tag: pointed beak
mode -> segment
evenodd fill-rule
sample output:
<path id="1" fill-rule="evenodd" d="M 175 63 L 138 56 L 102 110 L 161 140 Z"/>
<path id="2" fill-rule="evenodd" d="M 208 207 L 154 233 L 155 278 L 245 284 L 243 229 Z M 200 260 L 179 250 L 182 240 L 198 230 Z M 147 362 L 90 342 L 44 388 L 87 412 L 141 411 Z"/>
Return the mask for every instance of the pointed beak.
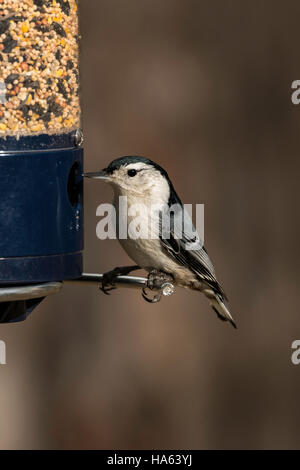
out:
<path id="1" fill-rule="evenodd" d="M 108 180 L 109 179 L 109 175 L 107 174 L 106 169 L 96 172 L 86 173 L 83 173 L 83 175 L 84 177 L 96 179 Z"/>

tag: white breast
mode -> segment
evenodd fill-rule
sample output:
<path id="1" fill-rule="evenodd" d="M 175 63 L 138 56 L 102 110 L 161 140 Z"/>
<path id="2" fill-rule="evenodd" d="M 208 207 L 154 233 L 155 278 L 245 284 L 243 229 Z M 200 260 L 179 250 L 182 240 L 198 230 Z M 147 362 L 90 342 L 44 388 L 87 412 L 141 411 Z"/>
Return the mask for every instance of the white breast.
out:
<path id="1" fill-rule="evenodd" d="M 151 202 L 147 199 L 127 196 L 127 238 L 123 239 L 119 239 L 120 244 L 131 258 L 140 266 L 144 268 L 155 268 L 159 269 L 161 267 L 159 259 L 160 245 L 159 239 L 153 239 L 151 231 L 151 223 L 153 223 L 151 216 Z M 117 234 L 119 234 L 120 223 L 122 222 L 122 215 L 119 210 L 119 197 L 116 195 L 114 203 L 116 209 L 117 223 Z M 136 239 L 130 238 L 130 232 L 138 225 L 141 231 L 141 237 Z"/>
<path id="2" fill-rule="evenodd" d="M 186 284 L 187 279 L 194 279 L 194 275 L 188 269 L 181 266 L 166 253 L 162 251 L 160 239 L 153 239 L 151 231 L 151 206 L 149 201 L 147 204 L 147 200 L 143 199 L 143 204 L 144 210 L 138 214 L 140 223 L 148 228 L 148 238 L 139 238 L 135 239 L 129 238 L 123 239 L 119 239 L 120 244 L 133 261 L 142 268 L 149 271 L 154 268 L 165 272 L 172 273 L 178 281 L 184 280 L 183 284 Z M 116 209 L 117 221 L 117 234 L 119 231 L 119 205 L 117 202 L 118 198 L 115 198 L 114 204 Z M 127 199 L 129 212 L 132 204 L 138 204 L 139 202 L 136 197 L 133 199 L 129 197 Z M 128 216 L 128 227 L 133 220 L 133 217 Z"/>

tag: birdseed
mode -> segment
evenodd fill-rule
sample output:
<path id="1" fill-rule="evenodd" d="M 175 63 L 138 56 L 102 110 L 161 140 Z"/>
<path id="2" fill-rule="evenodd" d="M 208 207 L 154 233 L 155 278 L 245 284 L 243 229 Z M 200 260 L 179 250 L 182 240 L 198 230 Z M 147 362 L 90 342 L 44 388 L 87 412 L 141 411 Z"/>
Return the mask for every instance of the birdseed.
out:
<path id="1" fill-rule="evenodd" d="M 0 0 L 0 137 L 11 135 L 17 136 L 60 133 L 66 133 L 80 127 L 79 81 L 78 54 L 79 31 L 78 24 L 78 0 Z"/>

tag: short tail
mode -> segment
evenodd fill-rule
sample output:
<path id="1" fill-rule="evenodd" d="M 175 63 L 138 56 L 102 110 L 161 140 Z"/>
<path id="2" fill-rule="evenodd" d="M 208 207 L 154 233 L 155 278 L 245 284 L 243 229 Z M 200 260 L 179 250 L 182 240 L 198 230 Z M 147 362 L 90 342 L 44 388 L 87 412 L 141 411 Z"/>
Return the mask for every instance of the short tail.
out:
<path id="1" fill-rule="evenodd" d="M 237 328 L 236 324 L 229 311 L 225 304 L 223 299 L 219 294 L 214 292 L 210 289 L 208 290 L 203 291 L 210 301 L 210 305 L 217 315 L 222 321 L 229 321 L 235 329 L 236 328 Z"/>

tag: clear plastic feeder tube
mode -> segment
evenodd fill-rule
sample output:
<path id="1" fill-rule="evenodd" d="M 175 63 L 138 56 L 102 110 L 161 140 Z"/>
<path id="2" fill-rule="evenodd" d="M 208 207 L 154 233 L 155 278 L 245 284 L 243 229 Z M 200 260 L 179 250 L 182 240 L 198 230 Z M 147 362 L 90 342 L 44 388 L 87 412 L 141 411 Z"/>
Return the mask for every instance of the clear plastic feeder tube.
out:
<path id="1" fill-rule="evenodd" d="M 0 0 L 0 137 L 13 136 L 17 137 L 44 134 L 66 134 L 80 127 L 79 77 L 78 60 L 78 2 L 74 0 Z"/>

